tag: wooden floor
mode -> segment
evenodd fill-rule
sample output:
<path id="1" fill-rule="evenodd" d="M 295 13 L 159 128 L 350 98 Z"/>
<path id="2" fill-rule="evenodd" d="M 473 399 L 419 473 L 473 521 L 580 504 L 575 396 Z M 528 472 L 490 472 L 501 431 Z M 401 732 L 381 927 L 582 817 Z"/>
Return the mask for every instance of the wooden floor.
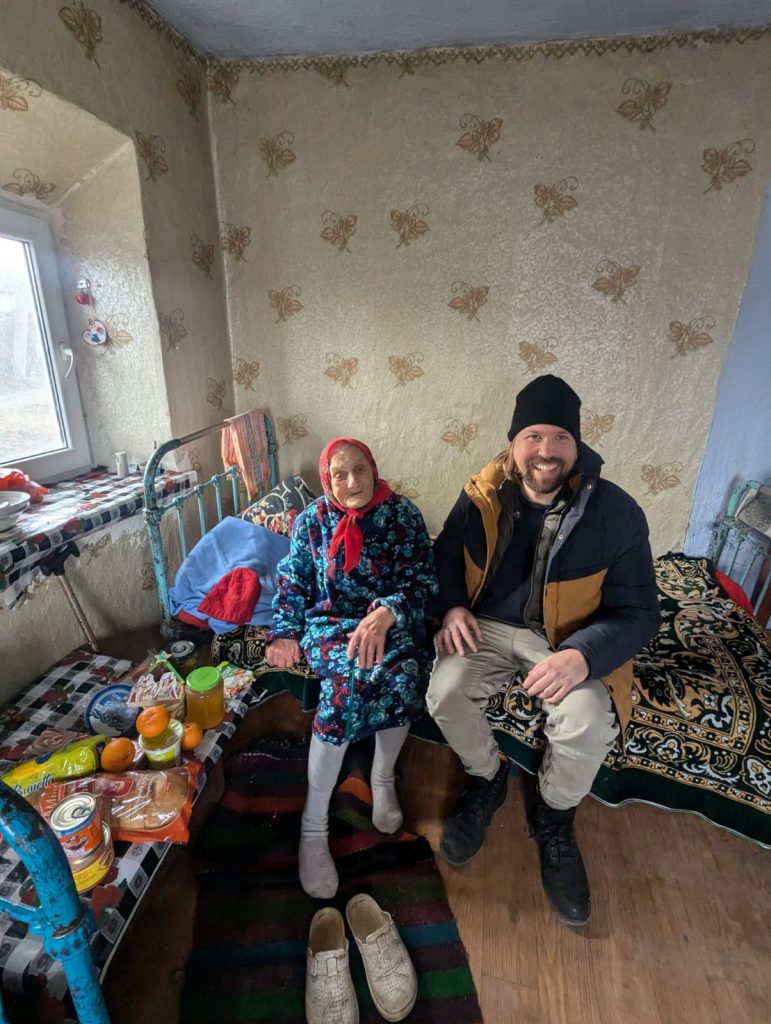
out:
<path id="1" fill-rule="evenodd" d="M 771 859 L 769 852 L 690 815 L 669 813 L 639 804 L 612 810 L 589 798 L 579 810 L 577 830 L 592 886 L 593 916 L 586 929 L 572 930 L 559 923 L 546 904 L 540 885 L 536 847 L 526 830 L 521 778 L 511 777 L 507 802 L 495 818 L 482 851 L 465 867 L 453 870 L 437 858 L 468 954 L 486 1024 L 767 1024 L 771 1019 Z M 162 877 L 144 902 L 106 978 L 105 991 L 114 1024 L 175 1024 L 195 911 L 195 884 L 185 850 L 175 848 Z M 436 847 L 443 817 L 462 785 L 463 774 L 450 750 L 410 738 L 400 761 L 400 790 L 408 824 Z M 241 744 L 260 732 L 301 733 L 309 724 L 289 695 L 281 695 L 253 714 L 236 738 Z"/>

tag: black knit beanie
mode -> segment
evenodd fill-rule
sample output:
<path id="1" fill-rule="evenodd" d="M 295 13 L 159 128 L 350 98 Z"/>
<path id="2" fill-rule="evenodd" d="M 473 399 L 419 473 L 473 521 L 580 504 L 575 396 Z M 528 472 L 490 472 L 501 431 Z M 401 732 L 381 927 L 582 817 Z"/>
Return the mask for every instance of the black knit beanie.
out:
<path id="1" fill-rule="evenodd" d="M 578 444 L 580 440 L 580 398 L 564 380 L 551 374 L 536 377 L 520 391 L 516 398 L 516 403 L 508 436 L 509 442 L 522 430 L 535 424 L 547 424 L 563 428 L 569 432 Z"/>

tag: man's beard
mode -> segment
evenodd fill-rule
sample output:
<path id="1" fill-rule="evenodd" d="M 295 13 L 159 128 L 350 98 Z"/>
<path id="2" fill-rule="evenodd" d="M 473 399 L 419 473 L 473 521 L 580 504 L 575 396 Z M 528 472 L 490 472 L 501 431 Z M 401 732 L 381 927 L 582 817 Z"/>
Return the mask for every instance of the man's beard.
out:
<path id="1" fill-rule="evenodd" d="M 546 494 L 553 494 L 560 490 L 573 474 L 578 461 L 569 466 L 563 459 L 542 460 L 537 458 L 527 459 L 524 472 L 515 462 L 516 473 L 533 493 Z M 557 462 L 561 468 L 558 474 L 550 478 L 548 486 L 537 480 L 532 471 L 531 464 L 544 461 Z"/>

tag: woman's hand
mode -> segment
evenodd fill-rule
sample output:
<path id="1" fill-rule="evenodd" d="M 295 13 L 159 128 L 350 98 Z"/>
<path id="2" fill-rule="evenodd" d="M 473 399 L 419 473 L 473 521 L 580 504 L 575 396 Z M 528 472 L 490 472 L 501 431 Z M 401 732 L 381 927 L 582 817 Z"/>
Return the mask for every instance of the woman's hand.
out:
<path id="1" fill-rule="evenodd" d="M 354 659 L 358 650 L 358 667 L 369 669 L 376 663 L 382 663 L 384 655 L 385 642 L 386 634 L 396 620 L 392 612 L 382 605 L 371 612 L 361 620 L 355 630 L 349 634 L 349 643 L 347 649 L 347 656 L 349 660 Z"/>
<path id="2" fill-rule="evenodd" d="M 267 645 L 265 653 L 266 662 L 270 667 L 281 668 L 291 668 L 300 660 L 301 652 L 297 640 L 282 638 L 274 640 Z"/>

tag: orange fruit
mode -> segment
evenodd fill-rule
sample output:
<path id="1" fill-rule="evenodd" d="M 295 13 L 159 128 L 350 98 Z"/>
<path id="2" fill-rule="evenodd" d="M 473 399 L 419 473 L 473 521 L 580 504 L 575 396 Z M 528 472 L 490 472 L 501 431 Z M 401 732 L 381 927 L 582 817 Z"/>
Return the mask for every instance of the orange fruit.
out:
<path id="1" fill-rule="evenodd" d="M 136 752 L 133 742 L 129 738 L 122 737 L 109 740 L 102 752 L 100 762 L 102 770 L 109 772 L 122 772 L 130 768 L 134 760 Z"/>
<path id="2" fill-rule="evenodd" d="M 152 706 L 141 711 L 136 720 L 135 724 L 139 734 L 147 738 L 152 738 L 158 736 L 168 728 L 170 721 L 170 714 L 167 708 L 160 706 Z"/>
<path id="3" fill-rule="evenodd" d="M 186 723 L 185 722 L 182 743 L 182 750 L 193 750 L 201 741 L 203 737 L 203 730 L 199 723 L 191 721 Z"/>

